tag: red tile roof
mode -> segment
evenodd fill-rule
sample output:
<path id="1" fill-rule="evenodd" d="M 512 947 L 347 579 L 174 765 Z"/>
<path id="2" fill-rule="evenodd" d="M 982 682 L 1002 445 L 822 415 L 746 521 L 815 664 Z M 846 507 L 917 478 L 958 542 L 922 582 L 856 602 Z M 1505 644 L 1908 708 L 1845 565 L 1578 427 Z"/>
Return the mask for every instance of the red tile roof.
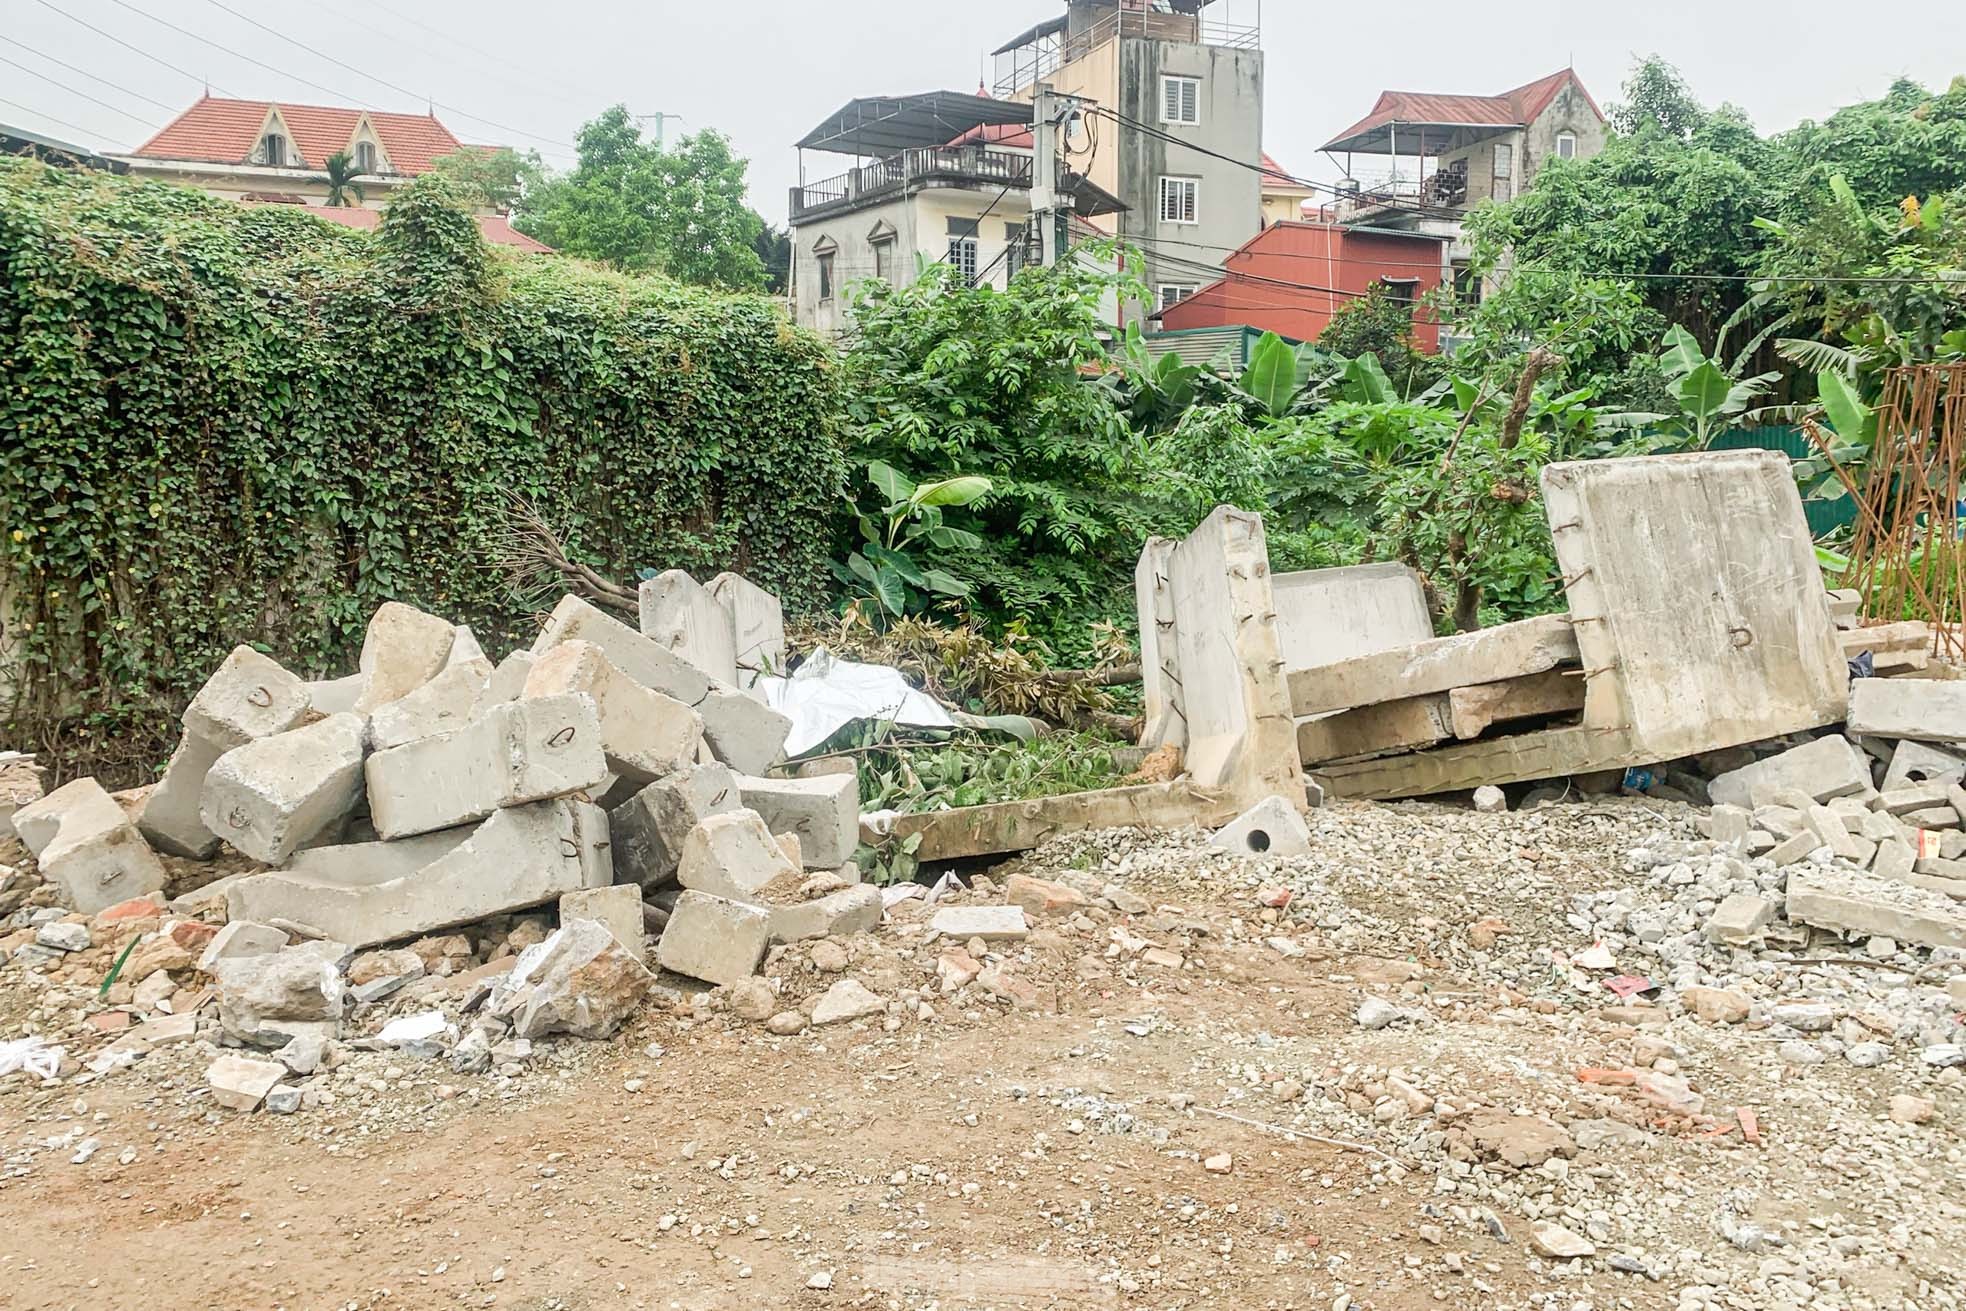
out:
<path id="1" fill-rule="evenodd" d="M 1345 141 L 1393 124 L 1420 126 L 1474 126 L 1519 127 L 1534 121 L 1549 105 L 1566 84 L 1574 83 L 1600 119 L 1604 115 L 1572 69 L 1565 69 L 1498 95 L 1456 95 L 1395 91 L 1383 91 L 1369 115 L 1336 136 L 1321 149 L 1337 149 Z"/>
<path id="2" fill-rule="evenodd" d="M 1261 157 L 1261 185 L 1266 188 L 1277 188 L 1294 191 L 1308 189 L 1301 184 L 1277 161 L 1267 152 L 1262 152 Z"/>
<path id="3" fill-rule="evenodd" d="M 143 157 L 233 164 L 246 163 L 256 146 L 269 109 L 277 108 L 289 131 L 292 145 L 305 167 L 319 170 L 329 155 L 351 149 L 352 140 L 365 111 L 391 171 L 411 175 L 429 171 L 435 158 L 463 149 L 463 145 L 435 116 L 379 112 L 350 108 L 216 98 L 208 95 L 199 100 L 132 153 Z"/>
<path id="4" fill-rule="evenodd" d="M 527 253 L 556 253 L 553 248 L 515 229 L 506 217 L 481 215 L 475 219 L 486 241 L 491 244 L 511 247 Z M 372 230 L 379 226 L 382 216 L 379 210 L 357 206 L 332 207 L 313 204 L 301 204 L 293 206 L 330 222 L 353 229 Z M 282 201 L 267 201 L 263 199 L 266 192 L 244 198 L 246 203 L 289 203 Z"/>

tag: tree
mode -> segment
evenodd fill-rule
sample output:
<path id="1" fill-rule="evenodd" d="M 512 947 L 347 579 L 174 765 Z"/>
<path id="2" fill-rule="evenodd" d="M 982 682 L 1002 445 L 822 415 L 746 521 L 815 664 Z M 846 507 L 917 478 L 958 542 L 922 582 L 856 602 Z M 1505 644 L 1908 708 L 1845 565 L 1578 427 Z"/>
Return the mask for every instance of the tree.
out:
<path id="1" fill-rule="evenodd" d="M 756 247 L 764 222 L 745 204 L 747 165 L 721 133 L 706 131 L 683 137 L 668 151 L 647 140 L 625 106 L 616 105 L 582 127 L 578 140 L 579 161 L 574 169 L 521 196 L 515 226 L 562 251 L 631 271 L 658 271 L 688 282 L 740 289 L 761 289 L 765 284 L 764 264 Z"/>
<path id="2" fill-rule="evenodd" d="M 785 293 L 789 286 L 792 251 L 792 243 L 789 232 L 761 221 L 761 229 L 753 244 L 763 266 L 767 291 L 776 296 Z"/>
<path id="3" fill-rule="evenodd" d="M 433 170 L 455 183 L 461 194 L 472 198 L 480 207 L 505 212 L 511 211 L 528 191 L 542 185 L 544 169 L 537 151 L 529 151 L 522 155 L 508 147 L 494 149 L 467 148 L 433 160 Z"/>
<path id="4" fill-rule="evenodd" d="M 354 179 L 364 175 L 356 166 L 352 156 L 346 152 L 338 152 L 327 157 L 323 164 L 327 179 L 326 206 L 331 207 L 351 207 L 366 200 L 364 189 Z"/>
<path id="5" fill-rule="evenodd" d="M 1413 341 L 1413 301 L 1393 296 L 1384 283 L 1375 283 L 1364 296 L 1351 298 L 1340 307 L 1317 338 L 1318 349 L 1351 359 L 1368 354 L 1375 356 L 1397 393 L 1404 395 L 1424 390 L 1439 374 L 1438 363 L 1420 352 Z"/>
<path id="6" fill-rule="evenodd" d="M 1623 86 L 1624 101 L 1611 106 L 1608 116 L 1612 127 L 1621 135 L 1632 136 L 1649 130 L 1683 141 L 1689 139 L 1708 117 L 1678 70 L 1655 54 L 1642 61 Z"/>

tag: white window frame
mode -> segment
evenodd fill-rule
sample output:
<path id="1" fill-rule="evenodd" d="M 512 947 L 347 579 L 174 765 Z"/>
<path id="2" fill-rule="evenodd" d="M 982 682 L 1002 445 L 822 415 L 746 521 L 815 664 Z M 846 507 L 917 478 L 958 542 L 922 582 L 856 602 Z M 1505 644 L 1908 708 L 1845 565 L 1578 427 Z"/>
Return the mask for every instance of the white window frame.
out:
<path id="1" fill-rule="evenodd" d="M 1556 157 L 1568 160 L 1575 159 L 1577 155 L 1578 139 L 1576 132 L 1565 130 L 1556 134 L 1555 141 L 1555 153 Z"/>
<path id="2" fill-rule="evenodd" d="M 269 129 L 261 135 L 260 150 L 265 165 L 273 167 L 287 167 L 288 148 L 286 135 L 276 129 Z M 277 141 L 279 159 L 274 159 L 274 145 Z"/>
<path id="3" fill-rule="evenodd" d="M 1503 142 L 1495 144 L 1492 148 L 1492 161 L 1491 170 L 1493 178 L 1513 180 L 1514 172 L 1514 147 L 1512 143 Z"/>
<path id="4" fill-rule="evenodd" d="M 949 236 L 947 262 L 956 270 L 966 285 L 974 285 L 979 270 L 978 253 L 978 238 L 974 235 L 964 236 Z"/>
<path id="5" fill-rule="evenodd" d="M 365 173 L 376 173 L 379 163 L 379 152 L 374 142 L 362 141 L 356 143 L 353 152 L 353 162 L 357 169 Z"/>
<path id="6" fill-rule="evenodd" d="M 1158 215 L 1160 223 L 1193 226 L 1199 223 L 1200 202 L 1199 198 L 1201 178 L 1192 176 L 1162 175 L 1159 180 L 1158 199 Z M 1177 198 L 1172 210 L 1169 203 L 1171 198 Z M 1185 196 L 1185 204 L 1177 197 Z"/>
<path id="7" fill-rule="evenodd" d="M 1200 97 L 1201 77 L 1191 75 L 1163 74 L 1161 78 L 1161 123 L 1185 126 L 1198 126 L 1202 122 Z"/>
<path id="8" fill-rule="evenodd" d="M 1159 311 L 1163 312 L 1192 297 L 1199 289 L 1199 285 L 1191 283 L 1161 283 L 1157 289 Z"/>
<path id="9" fill-rule="evenodd" d="M 836 273 L 836 250 L 815 252 L 815 266 L 819 302 L 823 304 L 832 301 L 838 292 Z"/>

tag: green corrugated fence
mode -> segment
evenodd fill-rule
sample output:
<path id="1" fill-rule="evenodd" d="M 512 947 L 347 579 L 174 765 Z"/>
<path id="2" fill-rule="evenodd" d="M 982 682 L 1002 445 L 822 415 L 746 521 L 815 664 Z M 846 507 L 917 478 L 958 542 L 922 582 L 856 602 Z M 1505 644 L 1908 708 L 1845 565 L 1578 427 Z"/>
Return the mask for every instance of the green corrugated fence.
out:
<path id="1" fill-rule="evenodd" d="M 1709 442 L 1709 450 L 1762 449 L 1780 452 L 1794 460 L 1806 458 L 1815 452 L 1813 444 L 1801 429 L 1784 425 L 1766 425 L 1758 427 L 1735 429 Z M 1835 500 L 1804 500 L 1803 505 L 1808 525 L 1813 536 L 1818 538 L 1854 522 L 1858 512 L 1856 504 L 1847 497 Z"/>

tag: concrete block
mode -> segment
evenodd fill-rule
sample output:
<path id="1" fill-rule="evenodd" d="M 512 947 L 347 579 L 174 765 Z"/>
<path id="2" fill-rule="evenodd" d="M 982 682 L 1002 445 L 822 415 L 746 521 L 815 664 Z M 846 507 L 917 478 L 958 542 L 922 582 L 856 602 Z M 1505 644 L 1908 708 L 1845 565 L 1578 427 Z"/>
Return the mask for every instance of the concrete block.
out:
<path id="1" fill-rule="evenodd" d="M 1891 752 L 1885 776 L 1879 787 L 1886 792 L 1929 783 L 1942 788 L 1966 778 L 1966 757 L 1923 742 L 1899 741 Z"/>
<path id="2" fill-rule="evenodd" d="M 704 736 L 703 720 L 694 709 L 664 694 L 650 690 L 623 673 L 593 643 L 569 639 L 534 660 L 522 693 L 525 698 L 585 693 L 594 699 L 600 724 L 601 744 L 610 772 L 632 784 L 644 784 L 693 765 Z"/>
<path id="3" fill-rule="evenodd" d="M 232 920 L 220 928 L 207 944 L 197 963 L 197 967 L 202 973 L 215 974 L 220 961 L 270 954 L 284 949 L 288 944 L 288 935 L 282 930 L 267 925 L 245 920 Z"/>
<path id="4" fill-rule="evenodd" d="M 367 743 L 371 751 L 386 750 L 421 739 L 451 732 L 467 725 L 483 701 L 493 669 L 489 662 L 481 657 L 449 663 L 430 680 L 409 693 L 376 709 L 369 719 Z"/>
<path id="5" fill-rule="evenodd" d="M 501 809 L 597 788 L 608 776 L 595 702 L 584 693 L 534 698 L 490 707 L 482 717 L 456 732 L 414 742 L 372 755 L 366 765 L 370 812 L 377 832 L 385 841 L 473 822 Z"/>
<path id="6" fill-rule="evenodd" d="M 145 801 L 137 823 L 140 832 L 154 849 L 190 859 L 209 860 L 217 853 L 221 840 L 204 825 L 200 812 L 205 781 L 211 767 L 227 749 L 188 732 L 181 739 L 162 776 Z"/>
<path id="7" fill-rule="evenodd" d="M 735 685 L 737 679 L 735 618 L 712 594 L 683 570 L 670 570 L 641 582 L 638 595 L 640 632 L 675 653 L 721 685 Z"/>
<path id="8" fill-rule="evenodd" d="M 563 641 L 580 640 L 597 645 L 617 668 L 644 686 L 695 708 L 711 690 L 710 678 L 678 654 L 606 614 L 577 596 L 568 594 L 558 603 L 531 649 L 534 657 L 541 656 Z"/>
<path id="9" fill-rule="evenodd" d="M 1949 793 L 1944 785 L 1905 782 L 1896 788 L 1883 790 L 1871 802 L 1873 809 L 1892 816 L 1901 816 L 1922 810 L 1950 806 Z"/>
<path id="10" fill-rule="evenodd" d="M 1886 936 L 1896 941 L 1931 947 L 1966 948 L 1966 911 L 1943 893 L 1836 870 L 1813 868 L 1796 871 L 1789 876 L 1786 911 L 1790 921 L 1832 930 L 1850 937 Z"/>
<path id="11" fill-rule="evenodd" d="M 495 666 L 484 693 L 481 704 L 485 706 L 515 701 L 523 697 L 524 687 L 536 658 L 530 650 L 522 649 L 511 652 Z"/>
<path id="12" fill-rule="evenodd" d="M 249 857 L 270 865 L 279 865 L 309 840 L 349 814 L 361 798 L 364 722 L 359 715 L 341 714 L 228 750 L 208 772 L 200 808 L 204 824 Z"/>
<path id="13" fill-rule="evenodd" d="M 818 777 L 785 779 L 738 776 L 742 805 L 758 813 L 772 833 L 797 835 L 805 868 L 835 869 L 853 859 L 859 839 L 858 775 L 836 774 Z"/>
<path id="14" fill-rule="evenodd" d="M 1283 797 L 1272 797 L 1260 802 L 1214 835 L 1210 842 L 1211 847 L 1247 856 L 1283 857 L 1306 854 L 1310 848 L 1309 830 L 1299 810 Z"/>
<path id="15" fill-rule="evenodd" d="M 1769 833 L 1779 840 L 1794 836 L 1803 830 L 1801 810 L 1783 806 L 1757 806 L 1753 812 L 1753 826 Z"/>
<path id="16" fill-rule="evenodd" d="M 1557 669 L 1500 682 L 1452 689 L 1447 695 L 1453 732 L 1456 739 L 1473 740 L 1495 725 L 1576 713 L 1584 707 L 1587 683 L 1578 671 Z"/>
<path id="17" fill-rule="evenodd" d="M 1867 795 L 1872 791 L 1870 770 L 1861 751 L 1844 736 L 1831 734 L 1715 778 L 1708 787 L 1713 802 L 1755 808 L 1779 803 L 1779 793 L 1791 789 L 1799 790 L 1818 803 L 1844 796 Z"/>
<path id="18" fill-rule="evenodd" d="M 1419 574 L 1399 562 L 1371 564 L 1275 574 L 1272 580 L 1281 653 L 1286 671 L 1312 668 L 1432 639 L 1434 632 Z"/>
<path id="19" fill-rule="evenodd" d="M 1933 830 L 1950 830 L 1960 826 L 1960 817 L 1950 804 L 1926 808 L 1909 812 L 1903 816 L 1903 820 L 1914 827 Z"/>
<path id="20" fill-rule="evenodd" d="M 749 690 L 760 675 L 784 675 L 786 663 L 786 644 L 782 604 L 776 595 L 734 572 L 717 574 L 706 588 L 730 616 L 733 628 L 737 685 L 742 690 Z"/>
<path id="21" fill-rule="evenodd" d="M 598 808 L 580 801 L 560 799 L 498 809 L 451 850 L 412 875 L 367 885 L 347 886 L 314 882 L 287 872 L 270 872 L 241 881 L 227 893 L 231 918 L 294 922 L 356 947 L 420 935 L 556 900 L 568 892 L 610 886 L 613 874 L 606 817 Z"/>
<path id="22" fill-rule="evenodd" d="M 1805 826 L 1816 836 L 1821 845 L 1829 847 L 1837 857 L 1848 860 L 1857 860 L 1861 849 L 1858 841 L 1850 831 L 1842 816 L 1827 806 L 1817 805 L 1809 808 L 1804 815 Z"/>
<path id="23" fill-rule="evenodd" d="M 1708 941 L 1733 946 L 1749 946 L 1760 941 L 1775 918 L 1777 907 L 1773 901 L 1753 894 L 1735 893 L 1725 898 L 1709 918 L 1703 930 Z"/>
<path id="24" fill-rule="evenodd" d="M 446 669 L 462 664 L 475 661 L 485 661 L 488 667 L 492 664 L 470 626 L 464 625 L 455 625 L 452 645 L 445 662 Z"/>
<path id="25" fill-rule="evenodd" d="M 736 901 L 755 903 L 762 901 L 765 890 L 775 884 L 786 890 L 796 886 L 800 876 L 799 868 L 792 863 L 757 812 L 741 809 L 708 817 L 695 826 L 684 841 L 677 877 L 684 888 Z"/>
<path id="26" fill-rule="evenodd" d="M 609 1037 L 640 1007 L 654 976 L 600 921 L 576 919 L 564 923 L 545 943 L 543 953 L 517 987 L 499 1001 L 496 1013 L 510 1017 L 515 1038 L 529 1041 L 558 1031 L 593 1040 Z"/>
<path id="27" fill-rule="evenodd" d="M 619 878 L 652 887 L 675 878 L 686 840 L 697 825 L 710 816 L 737 811 L 743 804 L 737 775 L 723 765 L 710 763 L 679 772 L 642 788 L 634 797 L 609 813 L 615 865 Z"/>
<path id="28" fill-rule="evenodd" d="M 1181 681 L 1178 662 L 1178 646 L 1170 568 L 1172 554 L 1178 543 L 1169 538 L 1151 537 L 1145 543 L 1134 573 L 1136 613 L 1141 655 L 1144 717 L 1140 745 L 1150 750 L 1166 745 L 1186 748 L 1185 720 L 1178 710 Z"/>
<path id="29" fill-rule="evenodd" d="M 771 936 L 771 915 L 767 910 L 696 891 L 684 891 L 679 897 L 657 946 L 657 961 L 663 969 L 718 985 L 730 985 L 755 975 Z"/>
<path id="30" fill-rule="evenodd" d="M 1792 865 L 1805 860 L 1823 844 L 1813 831 L 1805 829 L 1780 841 L 1768 854 L 1769 860 L 1778 868 Z"/>
<path id="31" fill-rule="evenodd" d="M 993 906 L 951 906 L 937 910 L 930 920 L 930 928 L 941 936 L 962 941 L 979 937 L 985 941 L 1018 941 L 1028 936 L 1028 925 L 1023 907 L 1012 905 Z"/>
<path id="32" fill-rule="evenodd" d="M 1549 615 L 1486 629 L 1387 648 L 1328 664 L 1290 671 L 1288 682 L 1292 713 L 1303 716 L 1451 692 L 1454 688 L 1512 680 L 1577 662 L 1577 640 L 1566 615 Z"/>
<path id="33" fill-rule="evenodd" d="M 647 965 L 647 946 L 643 923 L 643 909 L 639 886 L 631 884 L 615 884 L 604 887 L 583 889 L 563 894 L 559 902 L 560 919 L 563 926 L 572 920 L 589 920 L 601 924 L 638 964 Z"/>
<path id="34" fill-rule="evenodd" d="M 797 904 L 773 906 L 770 910 L 772 940 L 785 942 L 874 931 L 879 924 L 883 908 L 880 888 L 870 884 L 854 884 L 816 899 Z"/>
<path id="35" fill-rule="evenodd" d="M 1909 843 L 1901 839 L 1880 841 L 1870 869 L 1877 877 L 1893 881 L 1902 881 L 1915 870 L 1916 853 Z"/>
<path id="36" fill-rule="evenodd" d="M 1388 702 L 1309 717 L 1298 722 L 1295 733 L 1299 758 L 1307 765 L 1394 752 L 1404 752 L 1428 747 L 1453 736 L 1451 701 L 1446 694 L 1437 694 Z"/>
<path id="37" fill-rule="evenodd" d="M 1916 678 L 1863 678 L 1851 683 L 1848 732 L 1922 741 L 1959 743 L 1966 742 L 1966 682 Z"/>
<path id="38" fill-rule="evenodd" d="M 208 1067 L 205 1077 L 214 1102 L 226 1108 L 244 1112 L 252 1112 L 287 1075 L 287 1068 L 279 1062 L 229 1054 L 222 1055 Z"/>
<path id="39" fill-rule="evenodd" d="M 310 710 L 309 686 L 269 657 L 246 645 L 236 646 L 189 703 L 181 719 L 185 731 L 225 750 L 286 731 L 300 723 Z"/>
<path id="40" fill-rule="evenodd" d="M 390 841 L 363 841 L 319 845 L 296 852 L 281 871 L 306 881 L 346 887 L 363 887 L 411 876 L 449 853 L 469 838 L 475 828 L 471 824 Z"/>
<path id="41" fill-rule="evenodd" d="M 362 695 L 366 682 L 363 675 L 358 673 L 335 679 L 309 681 L 305 685 L 309 700 L 309 708 L 313 713 L 324 716 L 342 713 L 354 713 Z"/>
<path id="42" fill-rule="evenodd" d="M 716 760 L 743 774 L 760 775 L 782 758 L 785 743 L 791 729 L 791 719 L 754 698 L 730 689 L 718 688 L 710 690 L 696 708 L 701 715 L 705 742 Z"/>
<path id="43" fill-rule="evenodd" d="M 268 1047 L 281 1047 L 297 1032 L 309 1032 L 308 1026 L 322 1026 L 331 1036 L 340 1019 L 344 1003 L 345 985 L 340 971 L 348 956 L 348 945 L 328 940 L 315 940 L 269 953 L 231 957 L 215 962 L 214 971 L 221 1023 L 227 1033 L 241 1042 Z"/>
<path id="44" fill-rule="evenodd" d="M 12 818 L 18 836 L 36 857 L 41 874 L 59 888 L 63 905 L 89 916 L 121 902 L 164 889 L 167 879 L 163 866 L 119 804 L 91 776 L 75 780 L 18 809 Z"/>
<path id="45" fill-rule="evenodd" d="M 1739 843 L 1745 839 L 1752 825 L 1752 816 L 1750 811 L 1742 807 L 1722 804 L 1714 806 L 1708 816 L 1707 836 L 1715 842 Z"/>
<path id="46" fill-rule="evenodd" d="M 456 628 L 451 623 L 406 604 L 392 601 L 383 603 L 370 618 L 358 664 L 365 681 L 354 712 L 365 715 L 416 690 L 442 671 L 455 640 Z"/>

